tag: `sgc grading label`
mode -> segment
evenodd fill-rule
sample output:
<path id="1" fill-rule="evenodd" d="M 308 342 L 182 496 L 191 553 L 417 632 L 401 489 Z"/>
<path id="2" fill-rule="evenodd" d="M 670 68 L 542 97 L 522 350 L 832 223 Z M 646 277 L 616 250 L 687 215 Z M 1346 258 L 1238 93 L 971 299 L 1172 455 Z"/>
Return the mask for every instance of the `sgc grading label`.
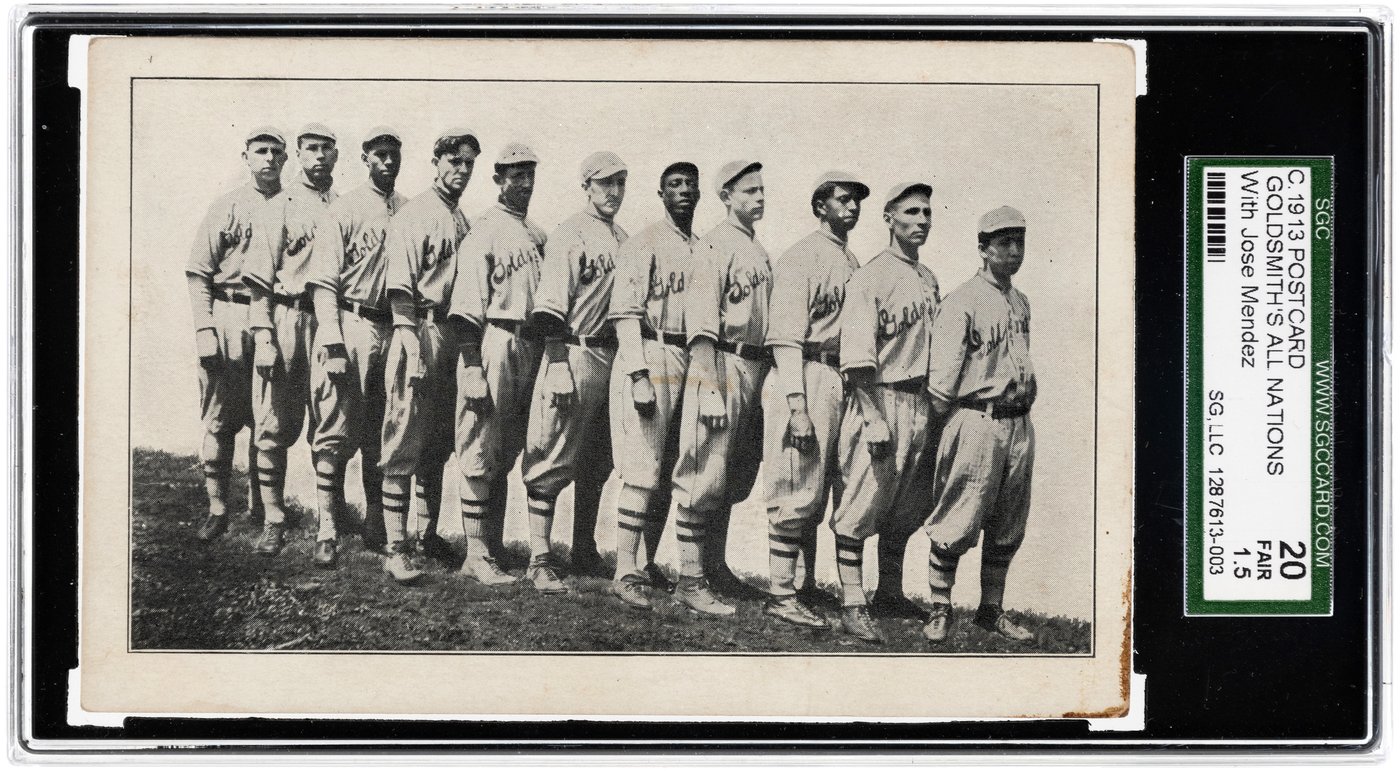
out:
<path id="1" fill-rule="evenodd" d="M 1330 615 L 1332 610 L 1333 522 L 1332 254 L 1333 228 L 1332 160 L 1328 158 L 1190 157 L 1186 166 L 1186 320 L 1186 614 L 1191 615 Z"/>

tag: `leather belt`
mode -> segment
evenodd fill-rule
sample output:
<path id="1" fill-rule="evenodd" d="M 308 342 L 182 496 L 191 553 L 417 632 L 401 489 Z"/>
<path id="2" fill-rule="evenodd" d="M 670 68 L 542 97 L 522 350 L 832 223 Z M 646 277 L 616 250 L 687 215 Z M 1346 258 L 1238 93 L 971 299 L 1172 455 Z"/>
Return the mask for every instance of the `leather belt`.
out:
<path id="1" fill-rule="evenodd" d="M 839 351 L 827 349 L 824 350 L 820 344 L 804 343 L 802 347 L 803 358 L 807 361 L 821 363 L 839 369 L 840 365 L 840 360 Z"/>
<path id="2" fill-rule="evenodd" d="M 610 332 L 608 333 L 589 336 L 569 335 L 564 337 L 565 342 L 571 345 L 575 345 L 587 348 L 607 349 L 614 350 L 617 348 L 618 342 L 615 335 Z"/>
<path id="3" fill-rule="evenodd" d="M 514 335 L 522 331 L 524 324 L 521 320 L 506 319 L 488 318 L 487 324 L 494 326 L 507 332 Z"/>
<path id="4" fill-rule="evenodd" d="M 898 392 L 912 394 L 917 394 L 923 392 L 926 386 L 926 378 L 921 376 L 918 376 L 891 383 L 881 383 L 880 386 L 891 389 Z"/>
<path id="5" fill-rule="evenodd" d="M 996 419 L 1008 419 L 1021 417 L 1030 413 L 1031 405 L 1019 402 L 1013 403 L 1002 403 L 992 400 L 961 399 L 958 403 L 959 407 L 985 413 Z"/>
<path id="6" fill-rule="evenodd" d="M 642 328 L 642 334 L 643 338 L 661 342 L 667 345 L 682 347 L 686 347 L 688 342 L 685 333 L 658 332 L 649 328 Z"/>
<path id="7" fill-rule="evenodd" d="M 302 312 L 309 313 L 315 311 L 311 299 L 303 295 L 292 297 L 274 294 L 270 294 L 269 297 L 273 303 L 294 309 Z"/>
<path id="8" fill-rule="evenodd" d="M 211 297 L 215 300 L 243 305 L 249 305 L 251 302 L 251 297 L 245 293 L 233 292 L 231 293 L 220 287 L 211 287 Z"/>
<path id="9" fill-rule="evenodd" d="M 340 309 L 375 323 L 386 323 L 392 320 L 389 312 L 377 309 L 357 302 L 341 299 L 338 303 Z"/>
<path id="10" fill-rule="evenodd" d="M 716 341 L 715 348 L 720 351 L 733 354 L 747 360 L 764 362 L 770 359 L 769 353 L 765 346 L 725 341 Z"/>

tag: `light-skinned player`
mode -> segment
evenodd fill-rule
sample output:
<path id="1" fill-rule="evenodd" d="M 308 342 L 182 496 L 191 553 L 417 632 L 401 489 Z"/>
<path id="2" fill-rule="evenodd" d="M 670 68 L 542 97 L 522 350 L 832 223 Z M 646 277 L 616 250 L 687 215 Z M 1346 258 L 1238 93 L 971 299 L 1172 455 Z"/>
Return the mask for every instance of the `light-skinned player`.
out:
<path id="1" fill-rule="evenodd" d="M 199 402 L 203 431 L 201 457 L 209 513 L 196 534 L 201 541 L 212 541 L 228 529 L 229 489 L 236 435 L 244 427 L 252 428 L 251 375 L 253 344 L 247 320 L 251 299 L 243 280 L 242 267 L 247 254 L 261 234 L 267 207 L 282 193 L 280 174 L 287 159 L 285 140 L 276 128 L 264 125 L 246 133 L 242 158 L 249 170 L 250 181 L 217 199 L 209 208 L 196 235 L 185 269 L 194 322 L 198 372 Z M 257 444 L 250 442 L 248 455 L 249 481 L 248 505 L 251 518 L 261 525 L 263 510 L 256 468 Z"/>
<path id="2" fill-rule="evenodd" d="M 841 626 L 845 632 L 867 642 L 882 643 L 885 637 L 870 615 L 862 578 L 865 542 L 893 522 L 922 515 L 927 491 L 916 490 L 917 464 L 928 434 L 929 406 L 926 389 L 929 332 L 939 301 L 938 283 L 931 270 L 919 263 L 919 248 L 926 242 L 931 224 L 930 186 L 923 183 L 900 183 L 884 199 L 884 220 L 889 230 L 889 246 L 855 272 L 849 282 L 841 320 L 841 366 L 854 400 L 842 419 L 839 446 L 845 490 L 830 522 L 836 539 L 838 573 L 842 594 Z"/>

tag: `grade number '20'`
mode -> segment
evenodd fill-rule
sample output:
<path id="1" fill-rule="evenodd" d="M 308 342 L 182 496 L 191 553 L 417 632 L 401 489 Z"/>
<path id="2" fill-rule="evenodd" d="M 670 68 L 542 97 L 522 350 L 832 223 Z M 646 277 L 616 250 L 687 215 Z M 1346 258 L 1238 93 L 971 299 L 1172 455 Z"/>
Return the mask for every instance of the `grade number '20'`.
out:
<path id="1" fill-rule="evenodd" d="M 1293 580 L 1304 578 L 1307 574 L 1307 566 L 1302 560 L 1306 555 L 1304 543 L 1300 541 L 1294 546 L 1285 541 L 1279 540 L 1279 544 L 1281 561 L 1279 567 L 1279 573 L 1283 578 Z"/>

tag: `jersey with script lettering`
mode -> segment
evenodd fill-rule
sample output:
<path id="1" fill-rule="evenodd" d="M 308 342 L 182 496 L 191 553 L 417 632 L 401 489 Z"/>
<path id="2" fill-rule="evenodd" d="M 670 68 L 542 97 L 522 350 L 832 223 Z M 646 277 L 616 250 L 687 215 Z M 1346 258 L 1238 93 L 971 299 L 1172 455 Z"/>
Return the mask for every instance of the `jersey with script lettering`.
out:
<path id="1" fill-rule="evenodd" d="M 277 200 L 269 202 L 271 219 L 264 248 L 251 250 L 243 268 L 245 282 L 277 295 L 292 297 L 299 296 L 305 291 L 310 273 L 310 260 L 317 222 L 337 196 L 333 190 L 319 190 L 302 174 L 285 189 Z"/>
<path id="2" fill-rule="evenodd" d="M 774 266 L 766 345 L 797 347 L 810 344 L 824 350 L 835 350 L 840 344 L 839 318 L 846 295 L 846 284 L 860 264 L 846 245 L 828 233 L 818 230 L 802 239 L 783 253 Z"/>
<path id="3" fill-rule="evenodd" d="M 877 383 L 895 383 L 913 378 L 924 378 L 928 372 L 930 331 L 940 303 L 939 286 L 934 273 L 923 264 L 909 260 L 892 248 L 887 248 L 855 272 L 848 283 L 846 299 L 841 319 L 841 352 L 843 372 L 861 368 L 875 368 Z"/>
<path id="4" fill-rule="evenodd" d="M 699 238 L 692 233 L 687 236 L 668 218 L 650 225 L 623 243 L 619 254 L 608 316 L 612 319 L 633 318 L 641 319 L 644 327 L 660 333 L 684 334 L 685 330 L 684 301 L 687 274 Z"/>
<path id="5" fill-rule="evenodd" d="M 462 243 L 462 283 L 451 304 L 451 313 L 480 324 L 490 319 L 525 321 L 533 309 L 534 298 L 540 281 L 542 259 L 547 238 L 545 232 L 521 213 L 498 203 L 474 219 L 472 231 Z"/>
<path id="6" fill-rule="evenodd" d="M 398 290 L 414 298 L 420 309 L 444 308 L 452 302 L 461 244 L 471 229 L 467 218 L 461 211 L 456 200 L 449 198 L 433 187 L 409 200 L 391 220 L 385 237 L 386 291 Z"/>
<path id="7" fill-rule="evenodd" d="M 246 257 L 254 244 L 255 234 L 265 220 L 270 203 L 279 196 L 280 192 L 265 194 L 250 182 L 220 197 L 209 208 L 197 232 L 186 267 L 186 274 L 206 277 L 214 287 L 243 288 L 243 267 Z"/>
<path id="8" fill-rule="evenodd" d="M 626 232 L 616 224 L 599 218 L 590 206 L 587 211 L 578 213 L 567 219 L 550 235 L 533 310 L 548 312 L 567 322 L 574 335 L 589 336 L 598 334 L 605 323 L 614 282 L 614 271 L 620 246 L 627 238 Z"/>
<path id="9" fill-rule="evenodd" d="M 692 341 L 698 337 L 708 337 L 715 340 L 759 346 L 763 345 L 767 332 L 769 297 L 772 285 L 772 272 L 768 254 L 752 232 L 726 220 L 713 228 L 697 246 L 687 278 L 688 289 L 685 303 L 686 333 Z"/>
<path id="10" fill-rule="evenodd" d="M 407 198 L 399 192 L 383 193 L 371 183 L 366 184 L 340 197 L 328 208 L 316 230 L 318 237 L 313 241 L 308 284 L 326 288 L 342 299 L 373 308 L 388 309 L 384 298 L 386 265 L 383 259 L 384 242 L 391 217 L 405 205 Z"/>
<path id="11" fill-rule="evenodd" d="M 982 400 L 1030 405 L 1034 400 L 1037 388 L 1030 352 L 1030 307 L 1026 296 L 1013 286 L 998 287 L 991 278 L 980 271 L 950 294 L 941 307 L 933 328 L 928 372 L 930 393 L 942 401 Z"/>

